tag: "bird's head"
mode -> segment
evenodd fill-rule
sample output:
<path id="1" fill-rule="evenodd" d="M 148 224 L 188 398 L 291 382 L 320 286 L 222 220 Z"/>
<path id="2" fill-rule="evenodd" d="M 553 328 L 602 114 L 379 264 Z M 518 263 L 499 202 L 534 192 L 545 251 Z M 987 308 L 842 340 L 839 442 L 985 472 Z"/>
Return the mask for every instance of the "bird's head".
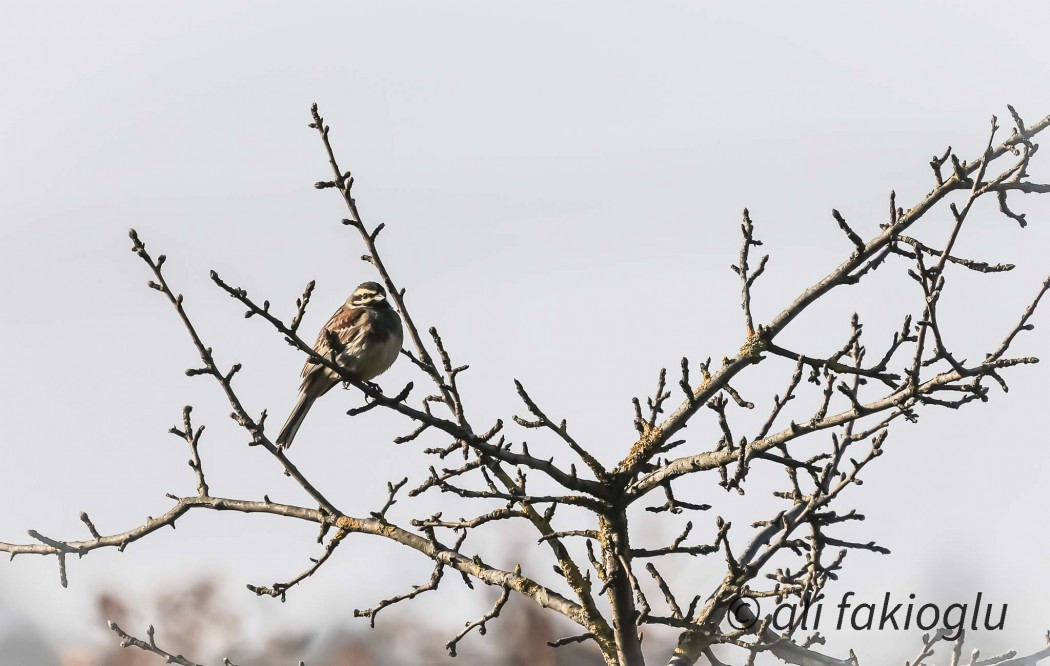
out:
<path id="1" fill-rule="evenodd" d="M 383 286 L 375 282 L 368 281 L 360 284 L 348 298 L 347 304 L 353 307 L 389 307 L 387 300 L 387 295 Z"/>

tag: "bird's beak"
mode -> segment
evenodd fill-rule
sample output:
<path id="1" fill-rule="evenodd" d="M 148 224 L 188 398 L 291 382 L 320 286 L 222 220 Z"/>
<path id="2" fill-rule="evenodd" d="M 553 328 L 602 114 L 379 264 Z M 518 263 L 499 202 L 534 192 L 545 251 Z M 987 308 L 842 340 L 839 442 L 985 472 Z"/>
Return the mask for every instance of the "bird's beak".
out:
<path id="1" fill-rule="evenodd" d="M 377 293 L 374 297 L 374 300 L 381 301 L 386 300 L 386 296 L 382 294 Z"/>

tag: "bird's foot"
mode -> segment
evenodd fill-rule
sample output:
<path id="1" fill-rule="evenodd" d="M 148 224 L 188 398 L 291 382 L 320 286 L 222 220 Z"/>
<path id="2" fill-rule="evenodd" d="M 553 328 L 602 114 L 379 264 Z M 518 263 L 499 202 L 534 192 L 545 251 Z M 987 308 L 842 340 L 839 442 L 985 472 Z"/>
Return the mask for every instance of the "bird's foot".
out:
<path id="1" fill-rule="evenodd" d="M 363 382 L 370 388 L 375 391 L 381 394 L 383 393 L 381 386 L 376 383 L 368 381 Z"/>

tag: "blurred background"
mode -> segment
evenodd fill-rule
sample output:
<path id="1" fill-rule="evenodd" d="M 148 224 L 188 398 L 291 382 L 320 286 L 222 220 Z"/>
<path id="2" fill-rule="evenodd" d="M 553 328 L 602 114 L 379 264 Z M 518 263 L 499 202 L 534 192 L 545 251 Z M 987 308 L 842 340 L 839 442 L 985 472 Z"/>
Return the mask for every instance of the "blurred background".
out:
<path id="1" fill-rule="evenodd" d="M 86 510 L 103 533 L 120 532 L 171 506 L 164 493 L 195 493 L 185 443 L 166 433 L 192 403 L 195 423 L 207 425 L 200 450 L 214 495 L 309 504 L 304 493 L 238 431 L 214 382 L 183 375 L 198 359 L 168 304 L 145 286 L 146 268 L 128 249 L 127 227 L 136 227 L 152 252 L 167 254 L 166 272 L 221 364 L 243 363 L 237 385 L 249 409 L 283 419 L 295 398 L 303 358 L 209 283 L 209 268 L 288 318 L 307 280 L 318 284 L 302 330 L 310 338 L 358 282 L 373 278 L 336 193 L 312 189 L 331 174 L 315 131 L 308 129 L 310 103 L 318 101 L 368 224 L 386 223 L 380 250 L 419 323 L 438 326 L 456 362 L 471 364 L 461 384 L 475 426 L 521 412 L 512 377 L 608 465 L 622 458 L 633 439 L 631 397 L 652 392 L 659 368 L 735 354 L 744 337 L 736 275 L 740 212 L 747 205 L 771 262 L 755 293 L 755 317 L 765 322 L 852 250 L 828 212 L 835 206 L 863 237 L 885 222 L 889 190 L 908 209 L 934 185 L 928 160 L 950 145 L 965 159 L 981 154 L 991 114 L 1009 131 L 1008 102 L 1030 123 L 1050 112 L 1046 2 L 900 2 L 870 4 L 813 2 L 697 3 L 277 3 L 168 4 L 119 2 L 8 5 L 0 32 L 0 542 L 27 542 L 26 529 L 64 540 L 88 536 L 77 515 Z M 428 580 L 430 563 L 389 544 L 354 536 L 283 604 L 244 589 L 293 578 L 321 553 L 314 528 L 268 517 L 197 513 L 121 552 L 99 551 L 69 563 L 70 587 L 60 588 L 55 559 L 24 556 L 0 566 L 0 663 L 24 666 L 146 665 L 158 659 L 118 648 L 106 619 L 141 637 L 152 622 L 161 645 L 209 663 L 344 665 L 449 662 L 443 644 L 492 606 L 496 590 L 468 590 L 457 581 L 380 614 L 375 631 L 352 613 Z M 894 554 L 854 553 L 830 593 L 967 603 L 981 590 L 987 603 L 1010 605 L 1004 631 L 976 633 L 971 648 L 1039 650 L 1050 621 L 1043 516 L 1048 490 L 1046 367 L 1034 365 L 1009 374 L 1011 393 L 957 412 L 927 412 L 918 424 L 894 428 L 883 456 L 842 503 L 869 518 L 841 536 L 888 546 Z M 942 311 L 961 356 L 972 359 L 999 344 L 1050 270 L 1050 201 L 1017 195 L 1011 205 L 1029 216 L 1026 230 L 984 205 L 958 241 L 958 254 L 1018 265 L 1014 272 L 986 277 L 951 273 Z M 359 516 L 382 506 L 388 480 L 423 481 L 437 437 L 395 446 L 410 425 L 377 410 L 350 421 L 344 411 L 360 402 L 353 392 L 334 392 L 313 410 L 292 451 L 296 464 L 342 508 Z M 873 355 L 919 301 L 899 265 L 865 285 L 835 295 L 794 323 L 781 342 L 818 352 L 840 348 L 858 311 Z M 542 644 L 573 629 L 517 600 L 488 634 L 463 640 L 458 663 L 588 664 L 587 649 L 546 650 Z M 715 512 L 745 525 L 779 508 L 761 484 L 742 499 L 718 489 L 714 476 L 693 480 L 682 496 L 716 505 L 696 521 L 698 541 L 711 540 Z M 498 527 L 467 542 L 489 562 L 551 579 L 549 560 L 525 531 Z M 827 631 L 826 652 L 844 657 L 851 647 L 869 664 L 914 657 L 919 633 Z M 685 598 L 708 593 L 721 575 L 721 561 L 688 558 L 662 570 Z M 483 513 L 440 496 L 395 505 L 391 519 Z M 681 531 L 682 518 L 640 513 L 635 542 L 660 547 Z M 791 373 L 782 364 L 738 387 L 763 410 Z M 1046 312 L 1018 342 L 1017 353 L 1047 356 Z M 712 445 L 718 426 L 708 417 L 682 453 Z M 938 243 L 950 217 L 946 208 L 932 215 L 923 239 Z M 666 660 L 675 636 L 652 631 L 645 647 Z M 381 382 L 396 388 L 415 376 L 410 364 L 398 363 Z M 562 455 L 557 443 L 519 430 L 535 450 Z M 559 528 L 585 528 L 567 511 Z"/>

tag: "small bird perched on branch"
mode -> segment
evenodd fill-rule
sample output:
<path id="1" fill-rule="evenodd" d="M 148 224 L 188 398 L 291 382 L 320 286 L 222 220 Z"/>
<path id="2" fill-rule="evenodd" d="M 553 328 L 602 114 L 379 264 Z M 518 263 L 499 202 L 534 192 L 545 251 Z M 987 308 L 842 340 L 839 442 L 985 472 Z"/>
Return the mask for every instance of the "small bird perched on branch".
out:
<path id="1" fill-rule="evenodd" d="M 388 301 L 386 292 L 380 284 L 371 281 L 361 283 L 321 329 L 313 349 L 318 354 L 331 360 L 361 381 L 368 382 L 388 369 L 398 357 L 403 340 L 402 320 Z M 302 371 L 303 380 L 298 400 L 276 439 L 277 446 L 288 448 L 315 400 L 342 381 L 338 374 L 324 365 L 308 359 Z"/>

